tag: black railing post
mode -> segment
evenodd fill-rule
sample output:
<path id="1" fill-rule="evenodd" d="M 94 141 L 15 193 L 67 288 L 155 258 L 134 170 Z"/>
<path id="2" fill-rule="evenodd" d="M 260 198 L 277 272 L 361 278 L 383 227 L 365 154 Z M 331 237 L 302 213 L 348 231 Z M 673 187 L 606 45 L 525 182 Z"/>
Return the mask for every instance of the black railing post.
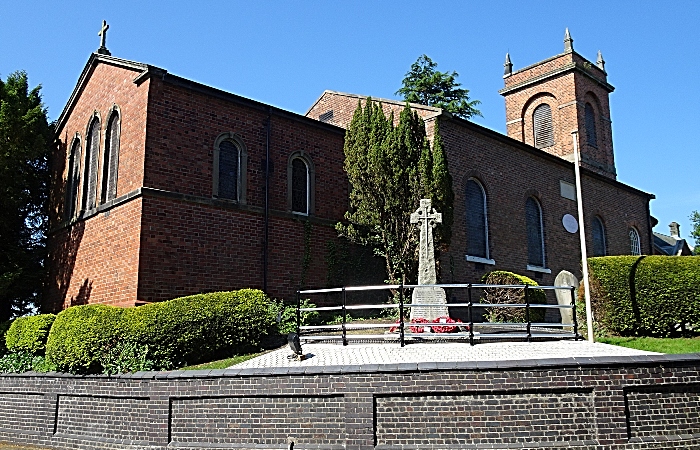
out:
<path id="1" fill-rule="evenodd" d="M 575 340 L 578 340 L 579 336 L 578 331 L 578 325 L 576 309 L 576 302 L 575 287 L 573 286 L 570 288 L 571 298 L 573 328 L 574 336 Z"/>
<path id="2" fill-rule="evenodd" d="M 530 305 L 528 289 L 528 285 L 525 285 L 524 292 L 525 299 L 526 305 L 526 310 L 527 332 L 527 341 L 531 343 L 531 324 L 530 309 Z"/>
<path id="3" fill-rule="evenodd" d="M 296 297 L 296 333 L 299 337 L 300 335 L 300 323 L 301 319 L 300 302 L 301 304 L 300 296 L 300 292 L 301 291 L 297 290 Z"/>
<path id="4" fill-rule="evenodd" d="M 468 285 L 468 307 L 469 329 L 469 341 L 471 346 L 475 345 L 474 344 L 474 334 L 473 327 L 474 329 L 473 317 L 473 313 L 472 290 L 472 285 L 470 282 Z"/>
<path id="5" fill-rule="evenodd" d="M 402 281 L 400 288 L 399 295 L 399 307 L 400 321 L 399 325 L 400 341 L 400 346 L 403 347 L 405 346 L 404 315 L 404 299 L 403 292 L 404 286 Z"/>
<path id="6" fill-rule="evenodd" d="M 342 289 L 342 342 L 344 346 L 347 346 L 346 327 L 346 290 L 344 286 Z"/>

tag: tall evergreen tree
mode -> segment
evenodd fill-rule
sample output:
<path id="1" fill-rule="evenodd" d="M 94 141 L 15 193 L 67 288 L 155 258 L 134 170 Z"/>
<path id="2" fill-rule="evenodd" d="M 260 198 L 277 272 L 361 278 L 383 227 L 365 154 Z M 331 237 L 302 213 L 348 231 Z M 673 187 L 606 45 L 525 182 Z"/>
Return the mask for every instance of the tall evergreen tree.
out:
<path id="1" fill-rule="evenodd" d="M 423 120 L 408 105 L 401 111 L 398 122 L 395 127 L 393 114 L 386 118 L 381 105 L 368 98 L 364 106 L 359 103 L 346 133 L 345 148 L 345 168 L 351 185 L 350 209 L 346 214 L 347 225 L 338 223 L 337 228 L 340 234 L 359 244 L 371 246 L 377 255 L 385 258 L 387 274 L 390 282 L 415 281 L 417 272 L 416 250 L 418 239 L 415 225 L 410 224 L 410 214 L 418 207 L 420 198 L 432 198 L 437 208 L 451 209 L 452 187 L 445 182 L 450 179 L 442 146 L 430 148 Z M 445 237 L 449 237 L 449 233 L 443 233 L 438 236 L 446 244 Z M 447 213 L 449 219 L 448 230 L 451 223 L 451 213 Z"/>
<path id="2" fill-rule="evenodd" d="M 481 101 L 469 99 L 469 90 L 461 88 L 461 84 L 456 81 L 458 73 L 454 71 L 450 72 L 441 72 L 436 70 L 437 64 L 424 54 L 418 58 L 416 62 L 412 64 L 403 81 L 403 86 L 395 93 L 402 96 L 406 101 L 441 108 L 462 118 L 468 119 L 474 116 L 481 116 L 481 112 L 476 107 Z"/>
<path id="3" fill-rule="evenodd" d="M 10 74 L 4 84 L 0 79 L 0 212 L 0 300 L 0 321 L 6 321 L 14 315 L 21 315 L 34 305 L 38 306 L 45 276 L 44 259 L 46 250 L 45 239 L 47 225 L 48 173 L 48 158 L 52 132 L 47 120 L 46 110 L 41 102 L 40 85 L 29 91 L 27 75 L 24 71 Z"/>
<path id="4" fill-rule="evenodd" d="M 692 238 L 693 238 L 695 242 L 694 253 L 696 255 L 700 255 L 700 211 L 693 211 L 689 218 L 692 224 L 692 228 L 690 234 Z"/>

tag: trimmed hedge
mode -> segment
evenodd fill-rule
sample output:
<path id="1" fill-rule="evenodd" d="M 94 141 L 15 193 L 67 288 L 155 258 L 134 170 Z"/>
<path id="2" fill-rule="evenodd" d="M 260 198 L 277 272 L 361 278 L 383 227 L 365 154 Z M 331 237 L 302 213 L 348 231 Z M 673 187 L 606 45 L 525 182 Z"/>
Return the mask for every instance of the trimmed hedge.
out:
<path id="1" fill-rule="evenodd" d="M 14 353 L 26 352 L 32 355 L 43 355 L 45 352 L 47 339 L 51 328 L 56 318 L 55 314 L 43 314 L 41 315 L 18 317 L 12 324 L 6 334 L 5 342 L 7 350 Z"/>
<path id="2" fill-rule="evenodd" d="M 60 370 L 76 373 L 94 373 L 102 371 L 100 360 L 116 346 L 124 342 L 132 343 L 147 349 L 147 357 L 157 369 L 167 369 L 187 364 L 194 364 L 215 356 L 257 349 L 263 336 L 275 331 L 277 311 L 276 305 L 260 290 L 245 289 L 232 292 L 221 292 L 195 295 L 133 308 L 122 308 L 103 305 L 87 305 L 68 308 L 59 314 L 49 336 L 46 353 L 47 359 Z"/>
<path id="3" fill-rule="evenodd" d="M 591 297 L 594 319 L 604 328 L 614 333 L 622 335 L 655 336 L 668 336 L 682 332 L 691 327 L 695 330 L 700 329 L 700 257 L 636 256 L 591 257 L 588 261 L 590 272 Z"/>
<path id="4" fill-rule="evenodd" d="M 484 290 L 486 303 L 503 304 L 525 304 L 524 289 L 486 288 Z M 539 286 L 537 282 L 525 276 L 506 271 L 493 271 L 486 274 L 482 277 L 482 283 L 488 284 L 507 285 L 518 285 Z M 509 307 L 505 308 L 499 308 L 493 307 L 486 309 L 490 322 L 526 322 L 526 309 Z M 528 289 L 528 298 L 530 303 L 541 304 L 547 304 L 546 297 L 544 290 L 539 289 Z M 546 311 L 544 308 L 530 308 L 530 318 L 531 322 L 543 322 Z"/>

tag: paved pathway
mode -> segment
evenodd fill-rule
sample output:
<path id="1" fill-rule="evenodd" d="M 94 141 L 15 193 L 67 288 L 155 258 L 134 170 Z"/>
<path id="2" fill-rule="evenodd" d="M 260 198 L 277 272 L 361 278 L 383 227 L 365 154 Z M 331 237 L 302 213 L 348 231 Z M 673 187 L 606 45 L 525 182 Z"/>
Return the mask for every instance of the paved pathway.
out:
<path id="1" fill-rule="evenodd" d="M 233 366 L 242 369 L 286 367 L 331 366 L 341 366 L 435 362 L 532 360 L 556 358 L 649 355 L 656 353 L 599 343 L 590 343 L 586 341 L 549 341 L 547 342 L 512 342 L 482 343 L 472 346 L 466 343 L 410 344 L 402 348 L 397 344 L 351 344 L 345 347 L 337 344 L 303 344 L 303 352 L 308 358 L 302 362 L 288 359 L 291 352 L 287 346 Z"/>

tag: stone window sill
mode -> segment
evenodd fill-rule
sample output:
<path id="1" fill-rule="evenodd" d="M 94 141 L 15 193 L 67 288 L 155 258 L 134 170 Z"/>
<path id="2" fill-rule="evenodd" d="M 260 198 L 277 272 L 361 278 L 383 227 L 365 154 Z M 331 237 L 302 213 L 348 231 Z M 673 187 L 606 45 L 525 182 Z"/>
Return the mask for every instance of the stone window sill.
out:
<path id="1" fill-rule="evenodd" d="M 492 265 L 496 265 L 495 260 L 491 259 L 474 256 L 466 255 L 466 261 L 485 264 Z"/>
<path id="2" fill-rule="evenodd" d="M 527 264 L 526 270 L 543 273 L 550 274 L 551 274 L 551 270 L 548 268 L 538 266 L 528 265 Z"/>

